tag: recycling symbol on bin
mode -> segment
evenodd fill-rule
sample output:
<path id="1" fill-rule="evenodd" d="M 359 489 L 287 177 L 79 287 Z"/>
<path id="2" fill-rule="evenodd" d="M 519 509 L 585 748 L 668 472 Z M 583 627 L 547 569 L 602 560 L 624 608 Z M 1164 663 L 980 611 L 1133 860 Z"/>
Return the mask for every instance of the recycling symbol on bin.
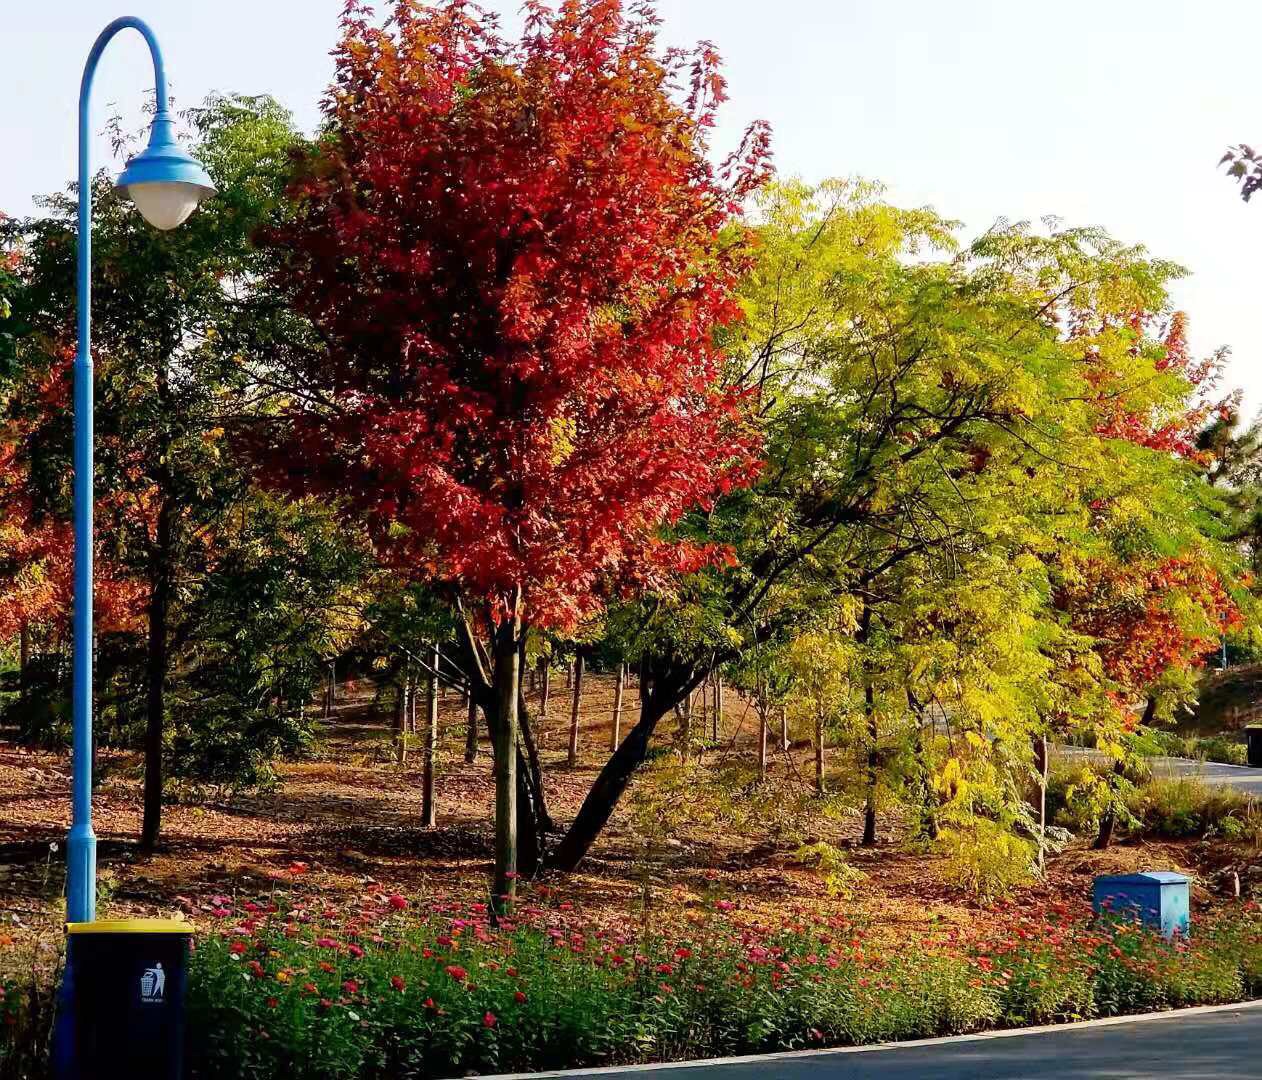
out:
<path id="1" fill-rule="evenodd" d="M 162 965 L 159 961 L 152 967 L 145 970 L 140 979 L 140 994 L 142 1002 L 153 1003 L 160 1003 L 164 1000 L 165 982 L 165 974 Z"/>

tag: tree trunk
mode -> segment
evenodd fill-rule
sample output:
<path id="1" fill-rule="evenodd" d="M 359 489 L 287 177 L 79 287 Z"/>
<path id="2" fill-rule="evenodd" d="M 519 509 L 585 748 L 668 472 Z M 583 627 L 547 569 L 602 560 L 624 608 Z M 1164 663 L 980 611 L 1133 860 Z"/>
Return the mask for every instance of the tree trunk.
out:
<path id="1" fill-rule="evenodd" d="M 579 718 L 584 670 L 584 659 L 581 653 L 576 658 L 574 664 L 572 713 L 570 726 L 567 762 L 570 769 L 577 765 Z"/>
<path id="2" fill-rule="evenodd" d="M 1105 850 L 1110 846 L 1114 837 L 1117 821 L 1117 816 L 1111 805 L 1102 815 L 1097 836 L 1092 846 L 1096 850 Z M 1114 765 L 1111 778 L 1109 782 L 1111 788 L 1115 787 L 1113 778 L 1124 777 L 1125 769 L 1124 761 L 1119 760 Z"/>
<path id="3" fill-rule="evenodd" d="M 770 733 L 770 725 L 772 706 L 768 697 L 768 688 L 764 678 L 759 676 L 755 684 L 755 704 L 759 722 L 757 772 L 759 783 L 767 779 Z"/>
<path id="4" fill-rule="evenodd" d="M 1104 850 L 1109 847 L 1113 839 L 1117 823 L 1117 817 L 1114 809 L 1111 804 L 1102 816 L 1097 836 L 1092 847 L 1097 850 Z M 1124 776 L 1126 763 L 1124 757 L 1115 763 L 1109 783 L 1110 787 L 1110 801 L 1116 797 L 1116 781 Z M 1140 722 L 1140 726 L 1150 726 L 1154 718 L 1157 703 L 1155 697 L 1150 696 L 1147 702 Z"/>
<path id="5" fill-rule="evenodd" d="M 478 728 L 477 723 L 478 707 L 474 695 L 469 692 L 468 697 L 467 723 L 465 753 L 465 761 L 471 764 L 475 762 L 478 754 Z"/>
<path id="6" fill-rule="evenodd" d="M 527 799 L 526 806 L 531 812 L 532 830 L 540 835 L 555 831 L 555 827 L 547 808 L 542 765 L 527 702 L 524 693 L 519 697 L 519 750 L 523 757 L 519 764 L 523 795 L 518 797 Z M 535 867 L 532 863 L 528 871 L 519 866 L 523 871 L 533 874 Z M 519 864 L 524 862 L 519 850 Z"/>
<path id="7" fill-rule="evenodd" d="M 28 624 L 24 622 L 20 628 L 19 643 L 19 692 L 20 698 L 25 699 L 27 691 L 28 669 L 30 654 L 30 633 Z"/>
<path id="8" fill-rule="evenodd" d="M 611 752 L 616 750 L 620 742 L 621 717 L 626 670 L 626 663 L 620 663 L 616 673 L 610 747 Z"/>
<path id="9" fill-rule="evenodd" d="M 515 900 L 518 869 L 518 700 L 520 692 L 521 594 L 518 587 L 513 597 L 510 616 L 496 629 L 494 637 L 494 685 L 499 713 L 495 739 L 496 832 L 495 837 L 495 868 L 492 895 L 494 910 L 501 914 L 510 913 Z"/>
<path id="10" fill-rule="evenodd" d="M 547 814 L 528 715 L 521 700 L 521 656 L 518 658 L 518 742 L 514 769 L 517 787 L 517 869 L 525 877 L 532 877 L 542 863 L 544 835 L 552 827 Z M 497 632 L 492 635 L 489 652 L 484 650 L 474 634 L 471 623 L 467 619 L 462 621 L 460 635 L 457 640 L 453 663 L 464 675 L 485 722 L 493 756 L 497 761 L 503 741 L 501 726 L 501 706 L 496 660 L 499 637 Z M 518 631 L 519 647 L 525 642 L 520 626 Z M 524 745 L 530 755 L 529 760 L 522 751 Z"/>
<path id="11" fill-rule="evenodd" d="M 407 720 L 408 700 L 408 683 L 406 673 L 401 673 L 400 678 L 396 686 L 396 698 L 394 720 L 396 743 L 396 760 L 398 765 L 402 766 L 406 765 L 408 756 Z"/>
<path id="12" fill-rule="evenodd" d="M 783 705 L 779 707 L 780 730 L 780 742 L 782 752 L 787 752 L 790 748 L 790 743 L 787 718 L 787 708 Z"/>
<path id="13" fill-rule="evenodd" d="M 713 736 L 716 741 L 720 738 L 720 729 L 723 718 L 724 694 L 723 679 L 721 673 L 715 671 L 714 680 Z"/>
<path id="14" fill-rule="evenodd" d="M 1049 766 L 1048 755 L 1048 741 L 1046 735 L 1040 735 L 1034 739 L 1034 754 L 1038 783 L 1038 789 L 1035 814 L 1038 831 L 1038 851 L 1037 856 L 1039 873 L 1042 874 L 1045 868 L 1046 846 L 1047 805 L 1046 801 Z"/>
<path id="15" fill-rule="evenodd" d="M 867 720 L 868 751 L 867 756 L 867 791 L 865 803 L 864 828 L 861 842 L 863 846 L 874 846 L 876 842 L 877 813 L 876 808 L 876 795 L 879 762 L 878 749 L 879 729 L 874 703 L 874 692 L 868 662 L 865 656 L 864 663 L 864 709 Z M 865 604 L 861 618 L 858 639 L 865 646 L 869 643 L 871 627 L 871 609 Z"/>
<path id="16" fill-rule="evenodd" d="M 687 761 L 690 754 L 693 734 L 692 719 L 693 693 L 689 692 L 682 700 L 677 709 L 679 724 L 677 732 L 678 749 L 682 761 Z"/>
<path id="17" fill-rule="evenodd" d="M 540 693 L 540 723 L 546 722 L 550 695 L 550 676 L 551 666 L 545 661 L 541 661 L 542 672 L 540 682 L 541 686 Z"/>
<path id="18" fill-rule="evenodd" d="M 822 795 L 826 793 L 825 780 L 824 718 L 823 709 L 817 707 L 815 721 L 815 745 L 814 749 L 815 757 L 815 783 L 817 794 Z"/>
<path id="19" fill-rule="evenodd" d="M 549 866 L 565 873 L 575 870 L 607 823 L 635 772 L 647 759 L 651 738 L 659 722 L 670 706 L 661 706 L 653 697 L 642 706 L 640 718 L 601 771 L 583 803 L 576 818 L 549 861 Z"/>
<path id="20" fill-rule="evenodd" d="M 173 536 L 176 507 L 173 499 L 164 494 L 158 512 L 152 567 L 152 584 L 148 616 L 148 637 L 146 667 L 146 720 L 143 812 L 140 842 L 142 850 L 151 851 L 157 847 L 161 825 L 163 781 L 163 742 L 165 711 L 165 688 L 168 675 L 168 623 L 171 581 L 173 570 Z"/>
<path id="21" fill-rule="evenodd" d="M 760 782 L 765 780 L 767 773 L 769 733 L 769 724 L 768 707 L 761 703 L 757 709 L 759 720 L 758 755 L 757 760 L 757 775 Z"/>
<path id="22" fill-rule="evenodd" d="M 428 828 L 437 827 L 437 816 L 435 790 L 435 772 L 438 735 L 438 720 L 439 686 L 437 672 L 439 660 L 439 651 L 436 645 L 431 652 L 432 669 L 427 681 L 426 708 L 426 728 L 424 734 L 424 749 L 422 777 L 422 826 Z"/>

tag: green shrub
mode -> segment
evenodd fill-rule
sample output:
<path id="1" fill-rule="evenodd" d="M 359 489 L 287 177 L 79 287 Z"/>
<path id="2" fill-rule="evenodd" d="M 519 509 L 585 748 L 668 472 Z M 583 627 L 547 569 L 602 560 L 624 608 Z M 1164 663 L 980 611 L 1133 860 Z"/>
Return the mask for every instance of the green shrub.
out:
<path id="1" fill-rule="evenodd" d="M 29 939 L 17 944 L 6 934 L 0 930 L 0 1075 L 6 1080 L 45 1080 L 50 1075 L 48 1057 L 51 1046 L 54 998 L 60 967 L 59 936 L 51 932 L 43 939 Z"/>
<path id="2" fill-rule="evenodd" d="M 1149 756 L 1168 756 L 1238 765 L 1247 765 L 1247 749 L 1245 743 L 1230 735 L 1214 735 L 1210 736 L 1182 735 L 1168 730 L 1150 729 L 1135 739 L 1135 748 L 1139 753 Z"/>
<path id="3" fill-rule="evenodd" d="M 1016 887 L 1027 883 L 1032 879 L 1037 848 L 1034 843 L 987 819 L 979 819 L 969 828 L 943 829 L 935 844 L 945 855 L 943 874 L 945 880 L 979 898 L 992 899 L 1008 896 Z"/>
<path id="4" fill-rule="evenodd" d="M 1212 833 L 1237 830 L 1256 813 L 1255 801 L 1247 795 L 1229 788 L 1211 787 L 1195 777 L 1155 777 L 1138 788 L 1129 799 L 1129 808 L 1139 822 L 1145 835 L 1166 838 L 1202 837 Z"/>
<path id="5" fill-rule="evenodd" d="M 1119 824 L 1125 829 L 1145 836 L 1174 839 L 1202 837 L 1216 833 L 1234 841 L 1262 837 L 1262 809 L 1255 798 L 1234 789 L 1207 785 L 1197 777 L 1148 776 L 1137 775 L 1119 788 L 1124 801 Z M 1054 768 L 1048 778 L 1047 805 L 1049 819 L 1082 837 L 1095 833 L 1107 798 L 1106 769 L 1096 764 Z"/>

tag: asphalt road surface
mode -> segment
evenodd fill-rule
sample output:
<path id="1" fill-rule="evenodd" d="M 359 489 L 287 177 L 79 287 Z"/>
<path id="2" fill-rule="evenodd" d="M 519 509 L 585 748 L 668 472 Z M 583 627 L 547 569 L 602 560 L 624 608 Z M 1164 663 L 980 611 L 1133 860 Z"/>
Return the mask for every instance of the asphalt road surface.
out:
<path id="1" fill-rule="evenodd" d="M 1259 1080 L 1262 1076 L 1262 1010 L 1256 1004 L 1162 1014 L 1156 1016 L 990 1036 L 936 1040 L 870 1049 L 781 1055 L 672 1066 L 539 1074 L 535 1078 L 551 1077 L 636 1080 L 650 1076 L 658 1080 L 908 1080 L 1152 1080 L 1157 1077 L 1184 1080 Z"/>
<path id="2" fill-rule="evenodd" d="M 1262 797 L 1262 768 L 1255 768 L 1171 757 L 1153 757 L 1148 760 L 1155 776 L 1179 776 L 1196 778 L 1211 786 L 1235 788 L 1244 792 Z M 1053 755 L 1064 760 L 1087 759 L 1104 761 L 1106 756 L 1093 750 L 1063 746 L 1053 748 Z M 1257 1075 L 1262 1079 L 1262 1064 Z"/>

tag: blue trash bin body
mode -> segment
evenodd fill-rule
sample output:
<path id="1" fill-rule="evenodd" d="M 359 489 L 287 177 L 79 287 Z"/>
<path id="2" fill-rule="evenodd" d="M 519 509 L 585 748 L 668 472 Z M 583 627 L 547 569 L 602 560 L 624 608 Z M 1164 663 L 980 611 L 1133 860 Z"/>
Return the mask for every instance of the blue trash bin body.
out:
<path id="1" fill-rule="evenodd" d="M 57 1080 L 182 1080 L 184 987 L 192 925 L 166 920 L 123 920 L 68 924 L 66 964 L 60 993 L 54 1051 L 54 1074 Z"/>
<path id="2" fill-rule="evenodd" d="M 1093 888 L 1093 907 L 1096 913 L 1136 919 L 1168 938 L 1188 933 L 1190 926 L 1189 878 L 1185 875 L 1168 871 L 1150 871 L 1134 874 L 1096 877 Z"/>

